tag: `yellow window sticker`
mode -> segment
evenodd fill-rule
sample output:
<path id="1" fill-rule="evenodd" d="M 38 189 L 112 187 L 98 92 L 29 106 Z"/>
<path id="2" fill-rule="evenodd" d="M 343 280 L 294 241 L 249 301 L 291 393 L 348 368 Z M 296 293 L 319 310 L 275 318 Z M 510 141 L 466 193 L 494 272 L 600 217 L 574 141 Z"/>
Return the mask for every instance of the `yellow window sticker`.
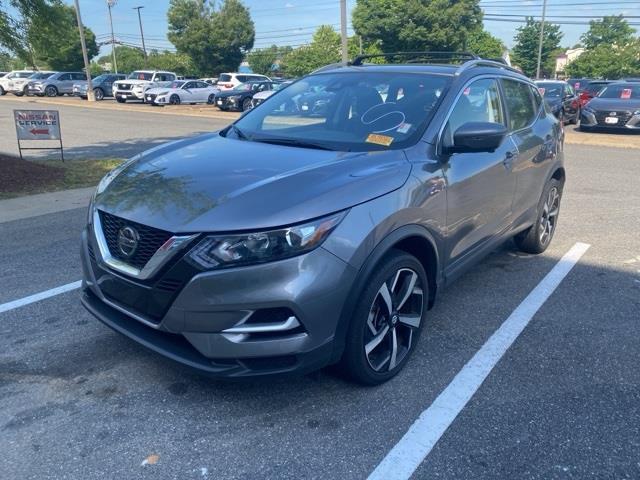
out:
<path id="1" fill-rule="evenodd" d="M 394 140 L 394 138 L 389 136 L 378 134 L 369 134 L 366 140 L 367 143 L 371 143 L 386 146 L 390 146 Z"/>

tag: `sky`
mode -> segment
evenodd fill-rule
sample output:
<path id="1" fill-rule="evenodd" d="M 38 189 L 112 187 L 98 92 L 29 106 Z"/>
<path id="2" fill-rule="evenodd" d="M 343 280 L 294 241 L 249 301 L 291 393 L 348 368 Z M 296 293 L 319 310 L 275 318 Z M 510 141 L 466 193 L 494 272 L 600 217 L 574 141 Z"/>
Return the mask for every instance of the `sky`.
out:
<path id="1" fill-rule="evenodd" d="M 338 31 L 340 22 L 339 0 L 243 0 L 244 4 L 249 8 L 256 27 L 256 48 L 265 47 L 272 44 L 297 46 L 308 42 L 316 27 L 323 24 L 333 25 Z M 132 7 L 142 6 L 141 15 L 147 48 L 174 49 L 166 37 L 167 29 L 166 14 L 170 0 L 118 0 L 112 10 L 115 36 L 121 41 L 141 45 L 137 13 Z M 547 17 L 556 21 L 569 23 L 561 26 L 564 35 L 562 46 L 571 46 L 578 43 L 580 35 L 587 30 L 588 26 L 574 23 L 587 23 L 590 18 L 603 15 L 622 14 L 630 17 L 628 21 L 640 24 L 640 1 L 624 0 L 548 0 Z M 510 48 L 513 44 L 513 38 L 522 18 L 527 15 L 539 17 L 542 12 L 542 0 L 480 0 L 485 14 L 485 28 L 500 39 Z M 84 24 L 92 29 L 100 41 L 108 40 L 110 33 L 106 0 L 79 0 Z M 353 34 L 350 21 L 350 13 L 357 0 L 347 0 L 349 16 L 349 34 Z M 110 46 L 102 46 L 101 54 L 110 53 Z M 73 0 L 64 0 L 69 4 L 73 4 Z M 501 15 L 497 21 L 494 15 Z"/>

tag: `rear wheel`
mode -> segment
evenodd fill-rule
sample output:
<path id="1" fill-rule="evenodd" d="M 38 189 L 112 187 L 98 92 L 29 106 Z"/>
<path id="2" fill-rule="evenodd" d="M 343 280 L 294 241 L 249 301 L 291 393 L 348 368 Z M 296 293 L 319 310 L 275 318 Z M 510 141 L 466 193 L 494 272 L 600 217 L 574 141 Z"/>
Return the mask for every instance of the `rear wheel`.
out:
<path id="1" fill-rule="evenodd" d="M 516 244 L 519 249 L 527 253 L 538 254 L 544 252 L 549 245 L 554 235 L 559 215 L 562 192 L 562 185 L 557 179 L 551 179 L 545 188 L 538 207 L 538 216 L 535 224 L 514 238 Z"/>
<path id="2" fill-rule="evenodd" d="M 52 85 L 50 85 L 46 87 L 45 91 L 45 95 L 49 97 L 55 97 L 58 95 L 58 91 L 56 87 Z"/>
<path id="3" fill-rule="evenodd" d="M 427 308 L 428 290 L 427 276 L 422 265 L 414 256 L 399 250 L 392 250 L 381 262 L 368 280 L 354 313 L 347 335 L 345 350 L 342 361 L 347 371 L 352 378 L 360 383 L 372 385 L 383 383 L 397 374 L 404 366 L 414 349 L 419 337 Z"/>
<path id="4" fill-rule="evenodd" d="M 169 100 L 169 104 L 174 105 L 179 105 L 181 102 L 180 98 L 178 95 L 174 94 L 172 95 L 171 95 Z"/>

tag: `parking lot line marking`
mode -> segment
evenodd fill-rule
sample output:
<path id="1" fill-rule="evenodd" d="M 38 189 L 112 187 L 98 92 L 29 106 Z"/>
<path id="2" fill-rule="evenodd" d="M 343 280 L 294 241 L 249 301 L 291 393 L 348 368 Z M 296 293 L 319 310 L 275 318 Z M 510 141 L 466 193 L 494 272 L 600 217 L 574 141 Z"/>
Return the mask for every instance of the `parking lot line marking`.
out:
<path id="1" fill-rule="evenodd" d="M 64 293 L 80 288 L 81 284 L 81 281 L 77 281 L 38 293 L 0 305 L 0 313 L 6 312 L 42 300 Z"/>
<path id="2" fill-rule="evenodd" d="M 590 244 L 576 243 L 558 262 L 554 267 L 530 293 L 460 371 L 429 407 L 423 412 L 404 435 L 369 476 L 369 480 L 392 480 L 409 479 L 478 389 L 498 362 L 532 319 L 537 312 L 589 248 Z"/>

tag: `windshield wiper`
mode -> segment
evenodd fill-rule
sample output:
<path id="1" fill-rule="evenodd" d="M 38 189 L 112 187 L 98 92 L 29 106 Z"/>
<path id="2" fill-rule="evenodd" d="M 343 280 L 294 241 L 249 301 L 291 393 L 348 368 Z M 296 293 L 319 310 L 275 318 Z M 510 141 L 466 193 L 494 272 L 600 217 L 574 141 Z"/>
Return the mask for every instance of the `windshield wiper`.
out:
<path id="1" fill-rule="evenodd" d="M 333 151 L 335 150 L 324 145 L 319 144 L 302 140 L 287 138 L 261 138 L 255 139 L 254 137 L 253 141 L 257 142 L 277 145 L 292 146 L 296 147 L 313 149 Z"/>

